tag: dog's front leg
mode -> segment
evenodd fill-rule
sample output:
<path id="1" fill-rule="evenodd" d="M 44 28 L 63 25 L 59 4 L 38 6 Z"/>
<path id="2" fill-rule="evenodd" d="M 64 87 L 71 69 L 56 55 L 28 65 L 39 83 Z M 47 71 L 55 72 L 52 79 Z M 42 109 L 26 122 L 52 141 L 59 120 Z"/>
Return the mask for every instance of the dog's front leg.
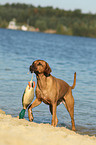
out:
<path id="1" fill-rule="evenodd" d="M 36 98 L 32 104 L 28 107 L 28 113 L 29 121 L 33 121 L 33 119 L 32 108 L 33 108 L 41 104 L 42 101 L 41 101 Z"/>
<path id="2" fill-rule="evenodd" d="M 52 125 L 55 127 L 57 124 L 58 120 L 56 114 L 57 103 L 54 103 L 52 106 Z"/>

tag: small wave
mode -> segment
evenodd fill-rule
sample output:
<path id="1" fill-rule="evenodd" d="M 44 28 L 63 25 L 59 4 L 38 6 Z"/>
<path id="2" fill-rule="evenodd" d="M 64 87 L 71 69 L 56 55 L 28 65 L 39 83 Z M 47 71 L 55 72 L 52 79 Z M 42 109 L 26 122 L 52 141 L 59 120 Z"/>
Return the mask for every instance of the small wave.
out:
<path id="1" fill-rule="evenodd" d="M 5 68 L 5 71 L 10 71 L 13 70 L 9 68 Z"/>

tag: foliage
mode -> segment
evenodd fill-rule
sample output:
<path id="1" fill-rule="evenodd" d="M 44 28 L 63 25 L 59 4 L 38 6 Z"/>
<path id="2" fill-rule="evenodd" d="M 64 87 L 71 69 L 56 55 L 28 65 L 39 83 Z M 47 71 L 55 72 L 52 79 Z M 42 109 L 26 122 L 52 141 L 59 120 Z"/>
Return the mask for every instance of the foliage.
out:
<path id="1" fill-rule="evenodd" d="M 47 29 L 47 26 L 45 21 L 41 20 L 37 20 L 35 25 L 37 29 L 38 28 L 41 30 L 39 31 L 43 31 Z"/>
<path id="2" fill-rule="evenodd" d="M 1 17 L 0 18 L 0 27 L 2 28 L 6 28 L 8 26 L 8 22 L 4 19 L 3 21 Z"/>
<path id="3" fill-rule="evenodd" d="M 32 5 L 20 4 L 21 3 L 14 4 L 16 3 L 10 4 L 6 3 L 8 4 L 2 5 L 0 5 L 0 27 L 6 28 L 7 27 L 9 22 L 14 18 L 16 19 L 17 24 L 23 25 L 21 24 L 27 24 L 36 28 L 38 27 L 41 30 L 39 31 L 44 31 L 47 29 L 52 29 L 57 31 L 57 33 L 67 35 L 88 36 L 86 37 L 96 37 L 96 14 L 94 14 L 94 15 L 90 13 L 86 14 L 83 14 L 80 9 L 77 9 L 73 11 L 67 11 L 60 9 L 57 8 L 55 9 L 51 7 L 39 7 L 41 6 L 36 7 Z"/>

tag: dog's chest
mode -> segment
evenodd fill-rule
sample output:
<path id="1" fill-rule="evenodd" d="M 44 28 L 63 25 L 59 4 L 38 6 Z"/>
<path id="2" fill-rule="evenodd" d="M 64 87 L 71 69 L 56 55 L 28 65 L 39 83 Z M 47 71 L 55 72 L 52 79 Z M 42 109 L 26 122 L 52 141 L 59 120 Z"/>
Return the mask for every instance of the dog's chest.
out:
<path id="1" fill-rule="evenodd" d="M 37 95 L 41 95 L 39 96 L 43 98 L 48 98 L 49 94 L 49 90 L 51 89 L 44 89 L 38 88 L 36 89 Z"/>
<path id="2" fill-rule="evenodd" d="M 37 98 L 42 100 L 44 103 L 49 104 L 51 101 L 51 96 L 50 89 L 51 88 L 47 89 L 42 88 L 42 89 L 38 87 L 36 89 L 36 96 Z"/>
<path id="3" fill-rule="evenodd" d="M 38 78 L 37 81 L 36 93 L 36 97 L 39 99 L 40 99 L 45 103 L 47 104 L 52 102 L 52 97 L 54 97 L 53 93 L 54 94 L 56 93 L 53 92 L 52 85 L 53 87 L 52 77 L 51 76 L 49 77 L 42 79 L 44 78 Z"/>

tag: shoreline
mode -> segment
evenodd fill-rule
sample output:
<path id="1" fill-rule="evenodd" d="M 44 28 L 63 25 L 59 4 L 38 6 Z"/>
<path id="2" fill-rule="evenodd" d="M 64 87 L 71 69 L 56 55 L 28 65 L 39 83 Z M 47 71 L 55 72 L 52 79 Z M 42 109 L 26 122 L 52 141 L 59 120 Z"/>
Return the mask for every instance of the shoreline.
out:
<path id="1" fill-rule="evenodd" d="M 65 145 L 73 145 L 71 144 L 78 145 L 96 145 L 96 138 L 95 136 L 81 135 L 65 128 L 66 127 L 60 127 L 56 128 L 48 124 L 42 124 L 44 123 L 38 124 L 39 123 L 30 122 L 24 119 L 20 119 L 13 117 L 10 115 L 6 115 L 4 111 L 0 110 L 0 144 L 5 145 L 27 145 L 25 144 L 32 145 L 46 145 L 44 144 L 49 145 L 53 144 L 58 145 L 64 144 Z"/>
<path id="2" fill-rule="evenodd" d="M 79 37 L 92 39 L 96 39 L 96 37 L 86 36 L 73 35 L 63 34 L 58 33 L 54 32 L 57 30 L 52 30 L 52 33 L 50 29 L 45 31 L 28 31 L 30 30 L 25 31 L 20 29 L 12 29 L 4 28 L 0 27 L 0 29 L 12 30 L 16 31 L 29 32 L 43 33 L 46 34 L 54 34 L 62 36 L 68 36 Z"/>

